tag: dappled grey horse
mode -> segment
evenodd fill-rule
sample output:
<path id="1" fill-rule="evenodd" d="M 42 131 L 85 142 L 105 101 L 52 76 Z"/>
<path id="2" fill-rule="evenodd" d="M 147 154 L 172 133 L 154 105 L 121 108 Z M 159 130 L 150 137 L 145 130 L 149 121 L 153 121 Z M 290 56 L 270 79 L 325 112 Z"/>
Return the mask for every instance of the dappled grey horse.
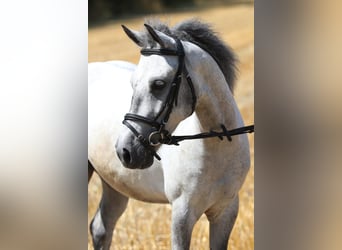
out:
<path id="1" fill-rule="evenodd" d="M 142 49 L 138 65 L 117 61 L 89 64 L 89 131 L 89 161 L 102 179 L 103 192 L 101 202 L 90 227 L 95 249 L 109 249 L 115 224 L 125 210 L 128 198 L 157 203 L 171 203 L 172 209 L 171 244 L 173 249 L 189 249 L 193 227 L 202 214 L 206 214 L 210 224 L 210 249 L 227 249 L 228 240 L 238 213 L 239 199 L 238 194 L 247 174 L 250 164 L 249 145 L 245 130 L 234 134 L 229 131 L 243 127 L 243 121 L 232 94 L 235 80 L 235 58 L 232 52 L 215 34 L 208 25 L 196 20 L 185 21 L 171 28 L 155 19 L 145 24 L 145 30 L 139 32 L 123 27 L 128 37 Z"/>

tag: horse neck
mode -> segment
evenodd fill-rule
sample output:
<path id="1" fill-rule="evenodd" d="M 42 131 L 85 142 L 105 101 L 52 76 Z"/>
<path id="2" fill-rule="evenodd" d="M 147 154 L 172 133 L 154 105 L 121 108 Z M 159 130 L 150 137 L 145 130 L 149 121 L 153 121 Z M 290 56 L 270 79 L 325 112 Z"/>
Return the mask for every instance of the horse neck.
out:
<path id="1" fill-rule="evenodd" d="M 187 55 L 186 64 L 194 82 L 197 98 L 197 103 L 195 111 L 200 122 L 200 126 L 203 131 L 207 131 L 211 129 L 220 129 L 220 125 L 223 124 L 229 129 L 237 127 L 239 119 L 239 111 L 237 110 L 237 106 L 223 74 L 216 62 L 209 54 L 195 45 L 186 43 L 187 51 Z"/>

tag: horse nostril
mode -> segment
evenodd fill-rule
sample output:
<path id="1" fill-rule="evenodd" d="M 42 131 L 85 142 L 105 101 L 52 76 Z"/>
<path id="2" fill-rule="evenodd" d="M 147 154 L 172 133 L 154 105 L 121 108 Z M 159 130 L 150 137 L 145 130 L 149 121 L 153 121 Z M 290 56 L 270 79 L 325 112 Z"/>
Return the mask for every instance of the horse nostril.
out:
<path id="1" fill-rule="evenodd" d="M 131 161 L 131 157 L 129 152 L 125 147 L 123 150 L 123 159 L 126 164 L 129 164 Z"/>

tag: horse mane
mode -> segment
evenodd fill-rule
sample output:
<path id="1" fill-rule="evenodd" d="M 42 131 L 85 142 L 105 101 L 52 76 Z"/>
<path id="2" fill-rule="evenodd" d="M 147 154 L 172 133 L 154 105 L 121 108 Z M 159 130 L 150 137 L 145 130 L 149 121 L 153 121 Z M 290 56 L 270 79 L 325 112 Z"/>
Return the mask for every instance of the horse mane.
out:
<path id="1" fill-rule="evenodd" d="M 186 20 L 178 24 L 171 28 L 167 24 L 162 22 L 158 19 L 148 19 L 144 21 L 155 29 L 164 33 L 174 38 L 177 38 L 181 40 L 190 42 L 195 44 L 205 51 L 210 54 L 217 63 L 222 72 L 229 87 L 232 93 L 233 92 L 235 84 L 237 70 L 236 65 L 237 59 L 231 48 L 222 41 L 208 23 L 205 23 L 197 19 Z M 149 35 L 147 31 L 145 31 L 146 42 L 147 42 L 146 46 L 153 46 L 156 44 Z"/>

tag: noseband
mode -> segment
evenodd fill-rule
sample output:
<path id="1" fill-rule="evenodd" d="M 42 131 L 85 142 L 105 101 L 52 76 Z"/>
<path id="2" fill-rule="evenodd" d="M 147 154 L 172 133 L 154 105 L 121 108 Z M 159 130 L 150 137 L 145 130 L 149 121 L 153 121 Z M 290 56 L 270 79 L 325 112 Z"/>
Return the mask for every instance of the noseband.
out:
<path id="1" fill-rule="evenodd" d="M 232 140 L 231 136 L 241 134 L 254 132 L 254 125 L 242 127 L 231 130 L 228 131 L 225 126 L 221 124 L 222 132 L 211 131 L 194 135 L 176 136 L 172 136 L 169 131 L 164 128 L 167 123 L 174 106 L 177 106 L 178 95 L 181 82 L 182 82 L 182 72 L 186 77 L 192 96 L 192 110 L 191 115 L 195 110 L 196 102 L 197 100 L 194 87 L 192 81 L 184 63 L 184 59 L 185 55 L 183 45 L 179 39 L 175 39 L 177 47 L 176 50 L 162 48 L 160 49 L 142 49 L 141 54 L 146 56 L 153 55 L 159 55 L 178 56 L 178 68 L 165 102 L 156 117 L 152 119 L 142 116 L 136 114 L 128 113 L 125 116 L 123 122 L 146 148 L 148 148 L 157 159 L 161 160 L 160 156 L 155 152 L 155 147 L 161 144 L 174 145 L 179 145 L 178 142 L 185 140 L 201 139 L 217 137 L 222 140 L 225 136 L 229 142 Z M 128 121 L 137 122 L 141 122 L 149 125 L 156 130 L 149 134 L 148 138 L 146 138 L 133 127 Z"/>
<path id="2" fill-rule="evenodd" d="M 171 87 L 168 94 L 165 102 L 156 117 L 152 119 L 142 116 L 136 114 L 128 113 L 124 116 L 123 124 L 127 126 L 143 145 L 151 150 L 156 158 L 160 161 L 160 158 L 155 151 L 154 147 L 163 144 L 169 144 L 167 140 L 171 140 L 171 136 L 169 132 L 164 128 L 168 121 L 171 113 L 174 106 L 177 106 L 178 97 L 181 81 L 182 83 L 182 72 L 186 75 L 187 82 L 191 92 L 192 96 L 192 110 L 191 114 L 194 112 L 196 104 L 196 96 L 193 84 L 184 63 L 184 59 L 185 55 L 183 45 L 179 39 L 175 39 L 177 47 L 176 50 L 162 48 L 160 49 L 142 49 L 141 54 L 146 56 L 153 55 L 159 55 L 178 56 L 178 68 L 174 78 L 171 84 Z M 135 129 L 128 121 L 141 122 L 149 125 L 155 129 L 150 135 L 146 138 Z"/>

